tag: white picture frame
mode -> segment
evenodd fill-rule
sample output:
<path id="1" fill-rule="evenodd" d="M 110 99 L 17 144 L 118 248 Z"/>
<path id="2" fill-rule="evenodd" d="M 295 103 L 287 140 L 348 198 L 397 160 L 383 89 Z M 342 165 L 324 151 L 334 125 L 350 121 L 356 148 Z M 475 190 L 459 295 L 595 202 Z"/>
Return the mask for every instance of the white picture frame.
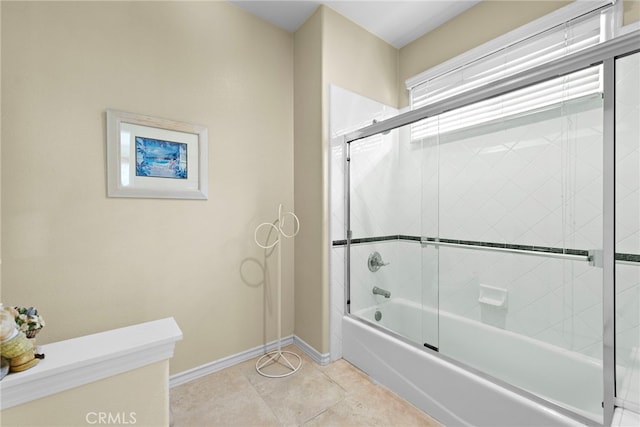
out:
<path id="1" fill-rule="evenodd" d="M 106 109 L 107 137 L 107 197 L 160 198 L 183 199 L 208 199 L 208 130 L 204 126 L 132 113 L 118 110 Z"/>

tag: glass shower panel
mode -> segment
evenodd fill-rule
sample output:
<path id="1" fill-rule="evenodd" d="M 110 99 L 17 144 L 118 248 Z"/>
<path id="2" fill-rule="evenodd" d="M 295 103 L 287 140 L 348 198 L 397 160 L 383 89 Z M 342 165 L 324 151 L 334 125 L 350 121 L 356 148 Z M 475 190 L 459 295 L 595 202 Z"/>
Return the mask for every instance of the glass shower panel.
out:
<path id="1" fill-rule="evenodd" d="M 436 235 L 422 235 L 423 248 L 437 251 L 439 292 L 439 349 L 441 353 L 505 382 L 535 394 L 598 422 L 602 421 L 602 269 L 589 263 L 589 253 L 602 248 L 602 96 L 591 88 L 582 96 L 576 96 L 581 76 L 598 72 L 594 68 L 442 114 L 437 123 L 438 218 Z M 537 105 L 536 98 L 552 93 L 559 100 Z M 432 191 L 425 180 L 423 208 Z M 450 125 L 458 120 L 467 122 L 466 126 Z"/>
<path id="2" fill-rule="evenodd" d="M 409 126 L 350 142 L 350 225 L 352 233 L 350 256 L 350 313 L 373 323 L 413 342 L 422 345 L 421 300 L 420 195 L 420 145 L 412 142 L 409 137 Z"/>
<path id="3" fill-rule="evenodd" d="M 640 119 L 640 53 L 617 59 L 616 64 L 616 226 L 616 277 L 616 334 L 617 396 L 625 406 L 640 411 Z"/>

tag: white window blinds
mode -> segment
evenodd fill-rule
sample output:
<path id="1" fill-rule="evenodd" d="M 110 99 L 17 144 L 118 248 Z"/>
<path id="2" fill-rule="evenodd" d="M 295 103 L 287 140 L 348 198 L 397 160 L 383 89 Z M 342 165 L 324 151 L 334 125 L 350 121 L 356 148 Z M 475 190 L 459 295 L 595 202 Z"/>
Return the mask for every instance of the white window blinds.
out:
<path id="1" fill-rule="evenodd" d="M 411 88 L 411 108 L 416 109 L 461 93 L 475 89 L 494 81 L 546 63 L 604 41 L 606 34 L 602 9 L 567 22 L 476 60 L 455 70 L 434 77 Z M 452 131 L 543 108 L 569 100 L 596 93 L 601 91 L 600 67 L 593 67 L 566 77 L 557 78 L 538 85 L 462 108 L 416 123 L 412 127 L 412 139 L 419 139 L 433 134 Z"/>

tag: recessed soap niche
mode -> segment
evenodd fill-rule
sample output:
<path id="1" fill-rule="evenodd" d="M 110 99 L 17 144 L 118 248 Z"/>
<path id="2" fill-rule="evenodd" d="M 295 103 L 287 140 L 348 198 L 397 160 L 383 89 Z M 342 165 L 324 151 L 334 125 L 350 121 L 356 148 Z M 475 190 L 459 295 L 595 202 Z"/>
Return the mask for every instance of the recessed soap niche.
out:
<path id="1" fill-rule="evenodd" d="M 479 295 L 478 302 L 480 303 L 481 319 L 483 323 L 504 329 L 506 326 L 506 316 L 508 309 L 508 289 L 493 286 L 485 284 L 479 284 Z"/>

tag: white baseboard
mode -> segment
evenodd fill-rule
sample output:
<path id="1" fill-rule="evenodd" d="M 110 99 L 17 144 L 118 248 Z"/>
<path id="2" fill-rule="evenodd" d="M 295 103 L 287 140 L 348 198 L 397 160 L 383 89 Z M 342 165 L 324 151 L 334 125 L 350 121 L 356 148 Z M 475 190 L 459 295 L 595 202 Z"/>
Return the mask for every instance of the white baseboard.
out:
<path id="1" fill-rule="evenodd" d="M 330 363 L 331 359 L 330 353 L 321 353 L 297 336 L 293 335 L 293 344 L 300 348 L 303 351 L 313 360 L 320 365 L 324 366 Z"/>
<path id="2" fill-rule="evenodd" d="M 277 348 L 277 339 L 264 345 L 261 345 L 245 351 L 202 365 L 170 376 L 169 383 L 170 388 L 184 384 L 199 378 L 254 358 Z M 281 345 L 283 347 L 293 344 L 299 348 L 313 360 L 320 365 L 327 365 L 330 361 L 330 353 L 321 354 L 299 337 L 293 335 L 282 338 Z"/>
<path id="3" fill-rule="evenodd" d="M 169 383 L 170 388 L 184 384 L 199 378 L 254 358 L 277 348 L 277 339 L 264 345 L 261 345 L 248 350 L 193 368 L 170 376 Z M 293 335 L 281 339 L 281 346 L 284 347 L 294 343 Z"/>

